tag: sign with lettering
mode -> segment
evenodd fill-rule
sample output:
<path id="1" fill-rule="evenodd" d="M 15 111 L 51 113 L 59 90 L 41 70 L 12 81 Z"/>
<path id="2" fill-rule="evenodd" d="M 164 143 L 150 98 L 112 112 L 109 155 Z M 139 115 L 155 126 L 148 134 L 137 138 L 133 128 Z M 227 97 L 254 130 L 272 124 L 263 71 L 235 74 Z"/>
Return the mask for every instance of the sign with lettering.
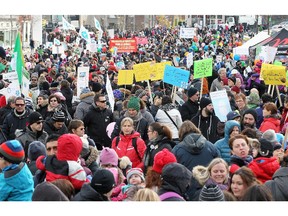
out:
<path id="1" fill-rule="evenodd" d="M 286 82 L 286 67 L 284 66 L 273 65 L 271 64 L 262 63 L 261 70 L 261 76 L 263 79 L 266 85 L 284 85 Z"/>
<path id="2" fill-rule="evenodd" d="M 199 60 L 194 62 L 194 78 L 200 78 L 212 76 L 212 62 L 213 62 L 212 58 L 208 58 L 210 59 Z"/>
<path id="3" fill-rule="evenodd" d="M 137 44 L 136 39 L 112 39 L 110 40 L 109 49 L 110 49 L 114 47 L 117 47 L 117 52 L 120 53 L 125 53 L 136 52 L 137 50 Z"/>
<path id="4" fill-rule="evenodd" d="M 135 73 L 135 79 L 137 82 L 141 81 L 148 80 L 150 79 L 151 67 L 151 62 L 145 62 L 147 63 L 142 63 L 133 65 L 134 75 Z"/>
<path id="5" fill-rule="evenodd" d="M 134 74 L 133 70 L 119 70 L 118 75 L 118 85 L 132 85 L 133 83 Z"/>
<path id="6" fill-rule="evenodd" d="M 218 91 L 210 92 L 210 94 L 211 100 L 214 108 L 215 114 L 220 120 L 221 122 L 225 122 L 227 120 L 227 116 L 226 115 L 232 110 L 230 104 L 227 94 L 226 90 L 220 90 L 222 91 Z"/>
<path id="7" fill-rule="evenodd" d="M 178 68 L 172 66 L 166 65 L 165 67 L 163 81 L 169 84 L 182 88 L 187 89 L 188 85 L 188 84 L 190 73 L 189 71 Z"/>

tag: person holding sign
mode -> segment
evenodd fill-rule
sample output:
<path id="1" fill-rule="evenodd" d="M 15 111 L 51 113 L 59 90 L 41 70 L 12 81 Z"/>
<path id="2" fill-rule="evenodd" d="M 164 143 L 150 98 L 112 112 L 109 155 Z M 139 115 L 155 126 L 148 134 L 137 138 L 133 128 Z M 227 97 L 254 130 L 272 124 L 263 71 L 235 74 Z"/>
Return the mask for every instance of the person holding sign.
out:
<path id="1" fill-rule="evenodd" d="M 179 106 L 179 110 L 180 112 L 182 117 L 182 121 L 189 120 L 191 120 L 197 113 L 199 109 L 199 96 L 200 96 L 199 92 L 196 88 L 192 87 L 191 86 L 188 90 L 187 95 L 188 95 L 188 99 L 180 108 Z"/>

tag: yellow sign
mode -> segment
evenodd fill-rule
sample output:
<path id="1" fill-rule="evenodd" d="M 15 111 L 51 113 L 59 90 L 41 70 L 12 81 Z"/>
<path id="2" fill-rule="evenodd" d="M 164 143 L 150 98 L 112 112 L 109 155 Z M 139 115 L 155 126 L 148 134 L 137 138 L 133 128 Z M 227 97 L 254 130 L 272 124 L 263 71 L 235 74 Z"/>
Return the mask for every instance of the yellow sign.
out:
<path id="1" fill-rule="evenodd" d="M 160 80 L 162 80 L 164 76 L 164 73 L 165 65 L 171 65 L 171 61 L 167 61 L 167 62 L 156 63 L 153 67 L 153 68 L 151 72 L 151 81 Z"/>
<path id="2" fill-rule="evenodd" d="M 118 75 L 118 86 L 121 85 L 131 85 L 133 84 L 133 80 L 134 76 L 133 70 L 119 70 Z"/>
<path id="3" fill-rule="evenodd" d="M 147 63 L 142 63 L 133 65 L 134 75 L 135 73 L 135 79 L 137 82 L 142 81 L 148 80 L 150 79 L 151 67 L 151 62 L 145 62 Z"/>
<path id="4" fill-rule="evenodd" d="M 269 64 L 263 63 L 261 67 L 261 76 L 263 79 L 266 85 L 285 85 L 286 81 L 286 68 L 285 66 L 281 66 Z"/>

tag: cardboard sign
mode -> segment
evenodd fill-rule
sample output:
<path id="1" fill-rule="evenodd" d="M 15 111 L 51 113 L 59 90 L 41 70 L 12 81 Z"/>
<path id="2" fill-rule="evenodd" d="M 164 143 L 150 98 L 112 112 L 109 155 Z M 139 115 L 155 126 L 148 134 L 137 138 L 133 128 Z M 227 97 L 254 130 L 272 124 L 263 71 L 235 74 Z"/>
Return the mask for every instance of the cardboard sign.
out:
<path id="1" fill-rule="evenodd" d="M 226 90 L 220 90 L 222 91 L 218 91 L 210 92 L 210 94 L 211 100 L 214 108 L 215 114 L 220 120 L 221 122 L 225 122 L 227 120 L 227 116 L 226 115 L 231 111 L 232 111 L 227 94 Z"/>
<path id="2" fill-rule="evenodd" d="M 160 80 L 162 80 L 164 76 L 164 73 L 165 65 L 171 65 L 172 62 L 170 61 L 166 61 L 168 62 L 163 62 L 157 63 L 153 65 L 151 65 L 151 72 L 150 77 L 151 81 Z"/>
<path id="3" fill-rule="evenodd" d="M 137 82 L 141 81 L 148 80 L 150 79 L 151 67 L 151 62 L 145 62 L 147 63 L 142 63 L 133 65 L 134 75 L 135 73 L 135 79 Z"/>
<path id="4" fill-rule="evenodd" d="M 125 53 L 136 52 L 137 50 L 137 44 L 136 39 L 112 39 L 110 40 L 109 49 L 110 49 L 114 47 L 117 47 L 117 52 L 120 53 Z"/>
<path id="5" fill-rule="evenodd" d="M 286 81 L 286 68 L 285 66 L 281 66 L 269 64 L 263 63 L 261 67 L 261 77 L 264 81 L 266 85 L 285 85 Z"/>
<path id="6" fill-rule="evenodd" d="M 121 85 L 131 85 L 133 84 L 134 72 L 133 70 L 119 70 L 118 75 L 118 86 Z"/>
<path id="7" fill-rule="evenodd" d="M 187 89 L 188 85 L 188 84 L 190 73 L 189 71 L 178 68 L 172 66 L 166 65 L 165 67 L 163 81 L 169 84 L 185 89 Z"/>
<path id="8" fill-rule="evenodd" d="M 200 78 L 212 76 L 212 62 L 213 62 L 212 58 L 208 58 L 210 59 L 199 60 L 194 62 L 194 78 Z"/>

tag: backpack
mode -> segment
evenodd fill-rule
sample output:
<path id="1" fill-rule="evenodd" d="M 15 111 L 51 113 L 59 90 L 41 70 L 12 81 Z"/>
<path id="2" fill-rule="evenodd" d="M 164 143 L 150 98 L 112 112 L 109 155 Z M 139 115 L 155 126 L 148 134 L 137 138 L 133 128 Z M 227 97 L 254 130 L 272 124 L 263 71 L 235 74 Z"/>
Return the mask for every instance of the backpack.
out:
<path id="1" fill-rule="evenodd" d="M 142 158 L 141 158 L 137 148 L 137 138 L 139 137 L 135 137 L 133 138 L 132 139 L 132 145 L 135 150 L 137 155 L 140 160 L 141 162 L 142 160 Z M 120 139 L 120 136 L 117 136 L 116 141 L 116 146 L 114 147 L 117 147 L 119 143 Z"/>
<path id="2" fill-rule="evenodd" d="M 179 198 L 184 200 L 184 198 L 178 194 L 174 192 L 166 192 L 164 193 L 159 196 L 161 201 L 165 200 L 169 198 L 174 197 Z"/>

